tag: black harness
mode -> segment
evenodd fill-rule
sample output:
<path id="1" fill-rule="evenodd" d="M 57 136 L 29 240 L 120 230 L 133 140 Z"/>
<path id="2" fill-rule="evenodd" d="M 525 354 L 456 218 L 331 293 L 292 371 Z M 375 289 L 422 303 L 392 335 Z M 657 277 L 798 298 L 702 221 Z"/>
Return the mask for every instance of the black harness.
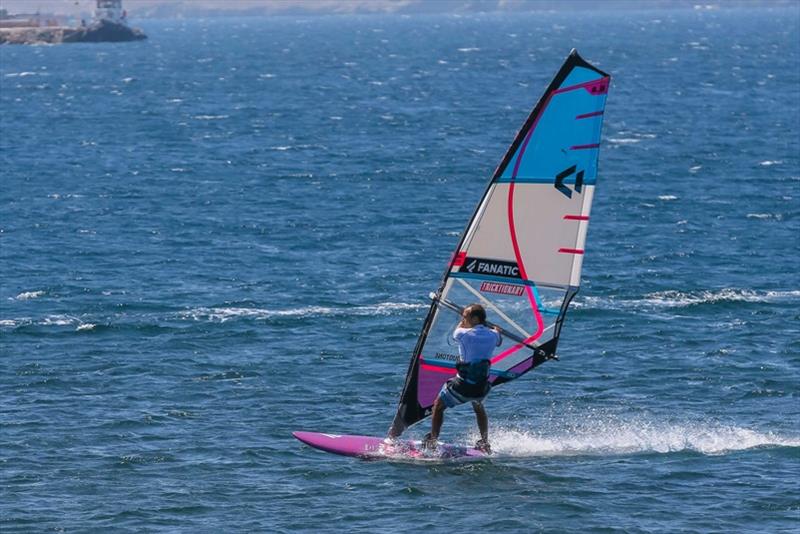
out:
<path id="1" fill-rule="evenodd" d="M 453 390 L 463 397 L 478 398 L 484 397 L 490 391 L 491 385 L 488 380 L 491 363 L 487 358 L 476 362 L 469 363 L 465 362 L 459 362 L 456 364 L 457 374 L 454 378 L 450 379 L 449 383 Z"/>

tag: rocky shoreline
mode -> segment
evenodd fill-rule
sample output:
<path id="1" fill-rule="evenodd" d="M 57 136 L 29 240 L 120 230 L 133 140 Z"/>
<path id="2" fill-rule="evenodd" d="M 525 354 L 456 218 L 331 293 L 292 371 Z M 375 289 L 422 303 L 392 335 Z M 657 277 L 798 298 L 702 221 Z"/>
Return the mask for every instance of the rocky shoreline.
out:
<path id="1" fill-rule="evenodd" d="M 119 42 L 143 40 L 148 37 L 139 29 L 108 21 L 102 21 L 86 27 L 53 26 L 37 27 L 22 27 L 0 28 L 0 44 L 51 44 L 85 42 Z"/>

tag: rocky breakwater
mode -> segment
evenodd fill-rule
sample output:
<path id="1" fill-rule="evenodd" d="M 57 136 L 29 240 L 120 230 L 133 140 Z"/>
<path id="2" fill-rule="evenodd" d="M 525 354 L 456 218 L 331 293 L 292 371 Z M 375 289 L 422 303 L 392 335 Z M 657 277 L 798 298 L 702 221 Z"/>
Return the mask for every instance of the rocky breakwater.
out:
<path id="1" fill-rule="evenodd" d="M 84 42 L 118 42 L 142 40 L 148 38 L 140 29 L 132 28 L 126 25 L 108 21 L 101 21 L 90 26 L 80 27 L 54 26 L 0 28 L 0 44 L 50 44 Z"/>

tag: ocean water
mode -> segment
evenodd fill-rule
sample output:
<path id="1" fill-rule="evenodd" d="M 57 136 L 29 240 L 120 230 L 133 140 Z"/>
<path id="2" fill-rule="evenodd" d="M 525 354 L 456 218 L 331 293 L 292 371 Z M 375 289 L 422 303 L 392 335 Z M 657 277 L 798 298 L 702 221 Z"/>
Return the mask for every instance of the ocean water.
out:
<path id="1" fill-rule="evenodd" d="M 800 523 L 800 7 L 786 8 L 406 16 L 348 16 L 254 19 L 138 21 L 151 39 L 141 43 L 0 48 L 0 526 L 3 532 L 146 531 L 222 532 L 416 531 L 798 532 Z M 486 462 L 429 464 L 369 462 L 323 454 L 292 439 L 292 430 L 381 435 L 389 426 L 428 301 L 490 175 L 546 85 L 572 47 L 613 76 L 581 288 L 560 339 L 561 358 L 494 392 L 487 403 L 496 455 Z M 477 437 L 471 409 L 449 410 L 442 439 L 466 444 Z M 409 430 L 413 438 L 427 432 L 427 420 Z"/>

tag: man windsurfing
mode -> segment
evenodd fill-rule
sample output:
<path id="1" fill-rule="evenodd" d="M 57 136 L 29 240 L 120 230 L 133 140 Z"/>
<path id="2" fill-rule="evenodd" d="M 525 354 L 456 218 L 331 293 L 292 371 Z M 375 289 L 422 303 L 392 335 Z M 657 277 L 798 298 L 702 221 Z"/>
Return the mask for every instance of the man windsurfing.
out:
<path id="1" fill-rule="evenodd" d="M 488 417 L 483 402 L 492 387 L 488 380 L 492 354 L 497 346 L 501 345 L 502 339 L 499 329 L 495 326 L 490 329 L 486 325 L 486 311 L 480 304 L 472 304 L 464 308 L 461 321 L 453 333 L 453 338 L 458 342 L 460 358 L 456 366 L 457 375 L 445 383 L 434 402 L 432 409 L 431 430 L 423 439 L 423 447 L 435 450 L 443 421 L 445 409 L 454 407 L 471 401 L 475 413 L 481 437 L 476 444 L 475 448 L 489 454 L 491 449 L 488 437 Z"/>

